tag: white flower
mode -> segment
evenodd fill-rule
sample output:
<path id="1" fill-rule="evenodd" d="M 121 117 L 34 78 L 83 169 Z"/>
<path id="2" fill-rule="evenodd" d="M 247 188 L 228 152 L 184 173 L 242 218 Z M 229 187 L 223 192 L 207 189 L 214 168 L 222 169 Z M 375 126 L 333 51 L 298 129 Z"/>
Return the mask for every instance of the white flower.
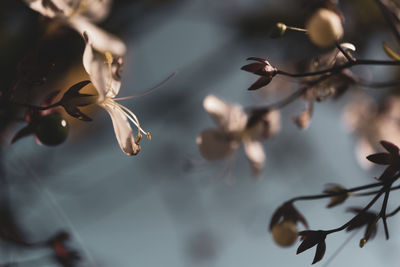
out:
<path id="1" fill-rule="evenodd" d="M 234 153 L 243 142 L 246 155 L 249 160 L 253 170 L 256 175 L 260 173 L 264 166 L 265 158 L 265 154 L 260 140 L 269 138 L 277 133 L 280 128 L 280 116 L 278 111 L 271 111 L 264 115 L 263 120 L 248 128 L 248 117 L 241 106 L 226 103 L 213 95 L 209 95 L 203 100 L 203 105 L 205 109 L 218 126 L 218 128 L 206 129 L 197 137 L 197 141 L 200 151 L 204 158 L 210 161 L 218 160 Z"/>
<path id="2" fill-rule="evenodd" d="M 307 32 L 311 41 L 316 45 L 323 48 L 333 46 L 335 42 L 341 39 L 343 35 L 343 28 L 341 19 L 338 14 L 330 10 L 323 8 L 319 9 L 311 16 L 306 25 Z"/>
<path id="3" fill-rule="evenodd" d="M 68 25 L 77 31 L 82 35 L 86 31 L 91 37 L 92 44 L 95 49 L 99 51 L 108 51 L 114 55 L 123 55 L 126 51 L 126 47 L 124 43 L 115 36 L 101 29 L 94 24 L 104 20 L 108 15 L 113 0 L 24 0 L 29 6 L 31 8 L 44 16 L 54 19 L 64 24 Z"/>
<path id="4" fill-rule="evenodd" d="M 142 136 L 141 133 L 145 134 L 149 140 L 151 138 L 150 133 L 145 131 L 141 128 L 138 120 L 135 114 L 127 108 L 115 101 L 118 100 L 127 99 L 125 98 L 116 99 L 116 97 L 119 91 L 121 84 L 120 78 L 122 65 L 122 57 L 115 57 L 108 51 L 102 52 L 94 50 L 92 44 L 91 40 L 87 33 L 84 33 L 84 38 L 86 42 L 86 46 L 83 56 L 83 64 L 86 71 L 89 75 L 92 82 L 98 93 L 97 104 L 105 109 L 110 114 L 113 124 L 117 140 L 123 152 L 129 155 L 136 155 L 140 150 L 139 142 Z M 129 123 L 130 120 L 138 129 L 138 134 L 134 140 L 133 133 Z"/>

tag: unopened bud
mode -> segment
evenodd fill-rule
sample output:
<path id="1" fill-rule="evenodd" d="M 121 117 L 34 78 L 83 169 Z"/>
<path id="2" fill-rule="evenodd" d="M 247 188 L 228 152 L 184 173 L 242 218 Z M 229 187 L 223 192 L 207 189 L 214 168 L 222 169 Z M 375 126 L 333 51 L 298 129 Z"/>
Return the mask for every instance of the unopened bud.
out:
<path id="1" fill-rule="evenodd" d="M 272 231 L 272 233 L 274 240 L 279 246 L 286 247 L 293 245 L 296 241 L 298 236 L 298 233 L 297 228 L 294 222 L 290 221 L 283 221 L 273 226 Z"/>
<path id="2" fill-rule="evenodd" d="M 338 14 L 330 10 L 322 8 L 317 10 L 311 17 L 307 22 L 306 27 L 310 40 L 316 45 L 323 48 L 333 46 L 335 42 L 342 38 L 343 34 L 343 29 L 341 19 Z"/>

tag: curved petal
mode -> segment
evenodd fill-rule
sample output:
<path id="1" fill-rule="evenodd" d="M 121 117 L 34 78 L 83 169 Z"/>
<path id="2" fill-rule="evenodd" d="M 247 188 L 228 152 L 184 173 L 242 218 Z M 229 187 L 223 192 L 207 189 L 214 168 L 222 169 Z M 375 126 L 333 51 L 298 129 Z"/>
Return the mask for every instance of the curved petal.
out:
<path id="1" fill-rule="evenodd" d="M 129 156 L 138 154 L 140 150 L 140 146 L 134 142 L 132 130 L 126 115 L 123 111 L 117 107 L 113 100 L 109 99 L 101 105 L 109 114 L 112 120 L 113 125 L 116 137 L 119 144 L 123 152 Z"/>
<path id="2" fill-rule="evenodd" d="M 252 139 L 245 139 L 243 140 L 245 152 L 250 162 L 252 168 L 255 175 L 258 175 L 262 170 L 264 166 L 265 162 L 265 155 L 263 147 L 261 143 Z"/>
<path id="3" fill-rule="evenodd" d="M 84 36 L 86 43 L 86 45 L 83 56 L 83 64 L 86 71 L 89 75 L 91 80 L 99 95 L 99 102 L 104 101 L 105 97 L 112 98 L 118 94 L 121 84 L 119 75 L 113 67 L 113 63 L 106 61 L 108 60 L 105 54 L 101 54 L 93 50 L 93 49 L 90 37 L 84 32 Z"/>
<path id="4" fill-rule="evenodd" d="M 114 55 L 119 56 L 123 56 L 126 52 L 127 49 L 125 44 L 117 37 L 105 31 L 94 24 L 84 17 L 80 15 L 75 15 L 70 18 L 66 21 L 69 25 L 83 35 L 86 32 L 90 39 L 91 44 L 94 49 L 102 53 L 108 52 Z"/>
<path id="5" fill-rule="evenodd" d="M 270 111 L 263 115 L 263 116 L 254 126 L 250 127 L 250 131 L 251 137 L 252 138 L 256 140 L 268 139 L 274 136 L 279 132 L 281 127 L 280 122 L 280 112 L 277 110 L 270 110 Z"/>
<path id="6" fill-rule="evenodd" d="M 209 113 L 211 117 L 215 122 L 223 131 L 228 132 L 238 132 L 243 131 L 245 127 L 247 122 L 247 116 L 244 112 L 241 106 L 228 104 L 220 99 L 214 95 L 208 95 L 203 102 L 204 109 Z"/>
<path id="7" fill-rule="evenodd" d="M 111 9 L 112 1 L 113 0 L 86 0 L 86 3 L 84 7 L 80 9 L 79 15 L 84 17 L 88 19 L 89 21 L 98 23 L 99 22 L 103 21 L 109 14 Z"/>
<path id="8" fill-rule="evenodd" d="M 223 132 L 217 129 L 206 129 L 197 137 L 196 141 L 199 147 L 200 151 L 204 158 L 210 161 L 218 160 L 223 158 L 233 153 L 238 147 L 238 143 L 233 140 Z"/>
<path id="9" fill-rule="evenodd" d="M 71 7 L 67 4 L 65 0 L 24 0 L 25 3 L 32 9 L 36 11 L 42 15 L 51 18 L 67 16 L 72 13 L 72 11 Z"/>

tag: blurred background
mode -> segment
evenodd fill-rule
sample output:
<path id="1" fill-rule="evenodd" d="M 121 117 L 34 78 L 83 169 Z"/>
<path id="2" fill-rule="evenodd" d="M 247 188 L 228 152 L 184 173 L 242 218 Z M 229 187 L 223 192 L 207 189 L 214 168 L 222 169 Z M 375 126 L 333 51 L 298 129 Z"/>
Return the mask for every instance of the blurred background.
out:
<path id="1" fill-rule="evenodd" d="M 256 77 L 240 70 L 250 56 L 267 58 L 273 65 L 286 70 L 295 71 L 297 63 L 324 52 L 313 46 L 303 33 L 291 32 L 279 39 L 269 39 L 268 34 L 270 27 L 279 21 L 295 26 L 304 27 L 311 1 L 285 0 L 278 1 L 254 0 L 116 0 L 109 16 L 100 26 L 124 39 L 128 48 L 120 96 L 128 96 L 152 87 L 178 69 L 178 74 L 153 93 L 124 102 L 138 117 L 144 129 L 151 131 L 152 140 L 141 141 L 142 150 L 137 157 L 129 157 L 122 153 L 116 140 L 109 115 L 103 110 L 87 110 L 94 121 L 83 122 L 67 116 L 70 126 L 68 141 L 57 147 L 39 146 L 31 135 L 10 146 L 11 137 L 26 124 L 7 120 L 10 110 L 2 111 L 1 198 L 7 203 L 0 216 L 4 234 L 10 227 L 30 241 L 46 240 L 62 229 L 71 235 L 71 246 L 80 252 L 82 259 L 76 266 L 116 266 L 121 267 L 144 266 L 205 266 L 209 267 L 306 266 L 311 264 L 315 249 L 296 255 L 297 246 L 282 249 L 274 243 L 268 230 L 269 220 L 274 210 L 285 201 L 295 196 L 320 193 L 328 183 L 338 183 L 348 187 L 371 183 L 382 169 L 366 170 L 360 167 L 354 153 L 356 138 L 347 132 L 342 119 L 343 108 L 353 96 L 351 90 L 340 99 L 316 104 L 311 125 L 307 131 L 298 130 L 290 118 L 304 109 L 300 100 L 282 110 L 282 129 L 279 135 L 265 143 L 266 166 L 258 180 L 254 178 L 243 151 L 239 150 L 234 162 L 229 165 L 226 161 L 209 163 L 200 156 L 195 140 L 200 131 L 215 125 L 201 105 L 205 96 L 212 93 L 229 102 L 239 103 L 246 107 L 272 103 L 299 86 L 295 80 L 276 77 L 268 87 L 256 92 L 246 91 Z M 77 33 L 67 28 L 47 38 L 38 49 L 35 44 L 51 22 L 28 8 L 22 1 L 6 1 L 1 11 L 0 45 L 2 56 L 0 78 L 5 89 L 15 84 L 17 65 L 34 46 L 44 62 L 55 62 L 55 67 L 45 85 L 32 87 L 27 99 L 38 104 L 46 91 L 63 90 L 87 77 L 80 63 L 84 43 Z M 327 238 L 327 253 L 319 266 L 398 266 L 400 244 L 399 217 L 389 219 L 390 240 L 386 241 L 381 227 L 376 238 L 362 249 L 358 246 L 364 230 L 355 233 L 338 233 Z M 375 2 L 371 0 L 341 1 L 340 6 L 346 19 L 344 41 L 354 43 L 357 57 L 378 59 L 387 58 L 381 48 L 382 40 L 398 48 Z M 326 210 L 327 200 L 296 203 L 296 207 L 306 216 L 311 229 L 329 229 L 341 225 L 352 216 L 344 206 Z M 22 248 L 5 238 L 0 241 L 0 264 L 19 261 L 21 266 L 60 266 L 46 258 L 47 250 Z M 354 71 L 367 79 L 382 81 L 396 76 L 395 68 L 359 67 Z M 379 101 L 389 90 L 362 89 Z M 350 206 L 365 205 L 370 198 L 350 200 Z M 393 193 L 389 210 L 397 207 Z M 21 117 L 20 110 L 12 115 Z"/>

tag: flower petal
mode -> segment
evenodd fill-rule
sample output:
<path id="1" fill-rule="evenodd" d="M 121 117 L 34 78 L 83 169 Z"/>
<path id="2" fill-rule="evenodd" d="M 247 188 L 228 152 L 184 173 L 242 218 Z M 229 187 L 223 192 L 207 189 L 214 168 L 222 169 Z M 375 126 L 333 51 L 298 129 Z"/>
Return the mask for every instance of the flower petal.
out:
<path id="1" fill-rule="evenodd" d="M 218 160 L 223 158 L 233 153 L 238 147 L 238 143 L 225 133 L 217 129 L 206 129 L 198 136 L 196 141 L 199 147 L 200 151 L 204 158 L 210 161 Z"/>
<path id="2" fill-rule="evenodd" d="M 280 112 L 276 110 L 270 110 L 270 111 L 264 114 L 259 120 L 249 127 L 249 122 L 247 125 L 247 129 L 251 131 L 250 132 L 252 138 L 257 140 L 266 139 L 270 138 L 276 135 L 280 130 Z"/>
<path id="3" fill-rule="evenodd" d="M 214 95 L 208 95 L 203 102 L 204 109 L 209 113 L 211 117 L 215 122 L 223 131 L 231 133 L 238 132 L 242 131 L 245 127 L 247 122 L 247 116 L 244 112 L 241 106 L 237 105 L 229 104 L 223 101 Z"/>
<path id="4" fill-rule="evenodd" d="M 257 175 L 260 173 L 264 166 L 265 162 L 265 155 L 264 150 L 262 144 L 258 141 L 248 138 L 247 138 L 243 140 L 245 152 L 250 162 L 254 174 Z"/>
<path id="5" fill-rule="evenodd" d="M 101 105 L 108 112 L 111 117 L 113 124 L 114 129 L 117 140 L 123 152 L 129 156 L 138 154 L 140 150 L 140 146 L 134 142 L 132 130 L 126 115 L 116 105 L 113 100 L 109 99 Z"/>
<path id="6" fill-rule="evenodd" d="M 93 24 L 88 20 L 84 16 L 76 15 L 67 20 L 67 23 L 73 28 L 83 35 L 86 32 L 90 39 L 91 44 L 94 49 L 102 53 L 109 52 L 114 55 L 119 56 L 123 56 L 126 52 L 126 45 L 117 37 L 103 30 L 97 26 Z"/>
<path id="7" fill-rule="evenodd" d="M 51 18 L 66 16 L 72 13 L 72 10 L 64 0 L 24 0 L 25 3 L 32 9 L 36 11 L 42 15 Z"/>
<path id="8" fill-rule="evenodd" d="M 111 9 L 112 1 L 113 0 L 105 0 L 97 1 L 99 0 L 95 0 L 93 1 L 87 1 L 87 3 L 84 8 L 81 8 L 79 15 L 89 20 L 89 21 L 97 23 L 104 20 L 109 14 Z"/>
<path id="9" fill-rule="evenodd" d="M 86 43 L 86 45 L 83 56 L 83 64 L 86 71 L 89 75 L 91 80 L 99 95 L 99 102 L 102 102 L 106 96 L 110 98 L 114 97 L 118 94 L 121 84 L 119 76 L 115 74 L 113 69 L 111 63 L 107 62 L 106 56 L 97 52 L 93 48 L 91 40 L 89 35 L 85 31 L 84 36 Z"/>
<path id="10" fill-rule="evenodd" d="M 309 100 L 306 104 L 306 108 L 300 115 L 294 116 L 293 115 L 292 119 L 300 129 L 304 130 L 308 128 L 310 123 L 313 111 L 313 103 L 315 103 L 311 100 Z"/>

